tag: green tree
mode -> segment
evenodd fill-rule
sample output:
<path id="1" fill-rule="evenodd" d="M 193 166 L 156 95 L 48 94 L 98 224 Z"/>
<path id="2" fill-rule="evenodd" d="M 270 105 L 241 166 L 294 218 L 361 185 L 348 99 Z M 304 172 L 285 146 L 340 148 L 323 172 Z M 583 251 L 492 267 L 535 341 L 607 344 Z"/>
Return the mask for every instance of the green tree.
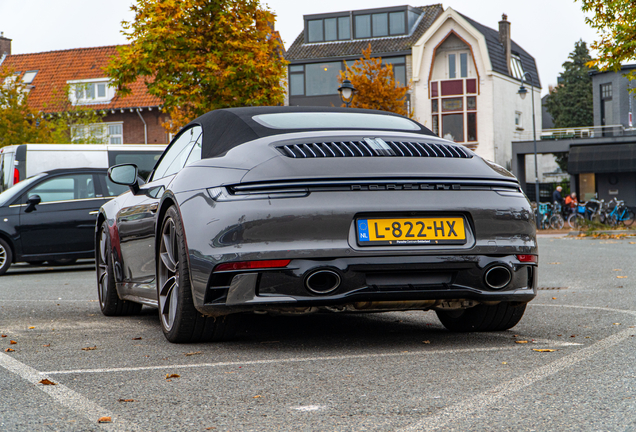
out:
<path id="1" fill-rule="evenodd" d="M 342 83 L 344 79 L 349 79 L 357 91 L 355 97 L 349 106 L 356 108 L 383 110 L 411 117 L 412 113 L 407 112 L 405 99 L 410 87 L 408 84 L 396 82 L 391 64 L 383 64 L 381 57 L 371 58 L 371 44 L 368 48 L 362 51 L 363 57 L 357 60 L 350 67 L 345 61 L 345 71 L 340 71 L 339 82 Z"/>
<path id="2" fill-rule="evenodd" d="M 603 71 L 608 70 L 620 71 L 622 64 L 628 61 L 633 61 L 636 56 L 636 8 L 633 0 L 580 0 L 582 4 L 582 10 L 587 13 L 592 13 L 592 17 L 586 17 L 586 23 L 597 31 L 598 39 L 591 44 L 591 48 L 598 52 L 598 58 L 592 59 L 589 65 Z M 630 79 L 636 79 L 636 71 L 632 71 L 626 75 Z"/>
<path id="3" fill-rule="evenodd" d="M 590 69 L 588 65 L 592 60 L 586 42 L 579 40 L 575 45 L 574 50 L 569 55 L 567 61 L 563 63 L 563 71 L 559 76 L 559 83 L 546 98 L 546 108 L 552 117 L 556 128 L 592 126 L 594 122 L 593 115 L 593 94 L 592 79 L 589 73 Z M 561 170 L 567 173 L 568 153 L 559 153 L 554 156 Z"/>
<path id="4" fill-rule="evenodd" d="M 131 85 L 142 79 L 150 93 L 163 101 L 163 110 L 171 116 L 171 125 L 163 125 L 172 132 L 193 118 L 213 109 L 231 107 L 283 104 L 285 92 L 283 84 L 286 63 L 282 56 L 280 41 L 273 30 L 275 15 L 256 0 L 139 0 L 131 7 L 136 16 L 134 22 L 123 22 L 123 33 L 132 43 L 118 48 L 119 56 L 112 60 L 107 70 L 122 95 L 131 94 Z"/>
<path id="5" fill-rule="evenodd" d="M 28 105 L 28 89 L 11 70 L 3 69 L 0 72 L 0 147 L 15 144 L 20 144 L 30 142 L 44 142 L 48 140 L 51 132 L 48 121 L 43 117 L 41 113 L 34 112 Z"/>
<path id="6" fill-rule="evenodd" d="M 590 70 L 587 64 L 592 60 L 585 41 L 579 40 L 575 45 L 574 51 L 569 54 L 567 61 L 563 63 L 563 71 L 559 76 L 559 83 L 546 98 L 546 108 L 553 118 L 554 126 L 558 128 L 592 126 L 594 121 L 593 116 L 592 78 L 589 74 Z"/>

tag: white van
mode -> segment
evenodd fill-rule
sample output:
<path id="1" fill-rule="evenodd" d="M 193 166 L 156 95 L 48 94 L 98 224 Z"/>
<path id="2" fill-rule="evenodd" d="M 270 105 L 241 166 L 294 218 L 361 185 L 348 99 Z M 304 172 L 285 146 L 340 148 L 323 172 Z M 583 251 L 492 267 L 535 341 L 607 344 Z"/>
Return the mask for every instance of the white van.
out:
<path id="1" fill-rule="evenodd" d="M 21 144 L 0 148 L 0 193 L 20 181 L 39 173 L 58 168 L 108 168 L 114 165 L 125 163 L 135 163 L 139 169 L 139 174 L 143 179 L 148 176 L 167 145 L 124 144 Z"/>

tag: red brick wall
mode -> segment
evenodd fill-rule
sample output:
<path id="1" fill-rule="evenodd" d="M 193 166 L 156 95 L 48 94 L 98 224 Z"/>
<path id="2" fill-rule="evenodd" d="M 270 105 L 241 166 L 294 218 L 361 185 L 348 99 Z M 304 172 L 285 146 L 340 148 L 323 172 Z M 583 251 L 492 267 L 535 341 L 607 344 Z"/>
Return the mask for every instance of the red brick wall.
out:
<path id="1" fill-rule="evenodd" d="M 103 119 L 102 122 L 123 122 L 123 143 L 128 144 L 144 144 L 144 125 L 136 111 L 124 110 L 123 113 L 116 109 L 114 114 L 109 112 Z M 144 119 L 147 125 L 148 144 L 168 144 L 168 136 L 161 124 L 166 120 L 167 116 L 154 107 L 152 111 L 145 109 L 140 112 Z"/>

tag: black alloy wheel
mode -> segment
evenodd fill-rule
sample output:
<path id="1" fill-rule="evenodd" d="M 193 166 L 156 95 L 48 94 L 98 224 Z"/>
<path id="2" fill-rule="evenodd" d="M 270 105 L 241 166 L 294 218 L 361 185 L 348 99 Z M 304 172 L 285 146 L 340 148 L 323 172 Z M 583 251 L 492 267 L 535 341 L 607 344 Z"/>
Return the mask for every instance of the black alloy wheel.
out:
<path id="1" fill-rule="evenodd" d="M 141 304 L 123 300 L 120 299 L 117 293 L 113 269 L 112 257 L 110 247 L 110 237 L 107 222 L 103 222 L 100 229 L 99 237 L 97 242 L 96 259 L 97 285 L 99 302 L 102 313 L 106 316 L 115 316 L 134 315 L 139 313 L 142 308 Z"/>
<path id="2" fill-rule="evenodd" d="M 218 317 L 207 317 L 198 312 L 194 306 L 182 224 L 176 209 L 173 205 L 167 211 L 161 227 L 157 260 L 157 290 L 159 313 L 162 329 L 166 338 L 172 343 L 190 343 L 194 342 L 227 340 L 233 336 L 237 319 L 237 315 L 230 315 Z"/>
<path id="3" fill-rule="evenodd" d="M 12 256 L 12 251 L 8 243 L 4 239 L 0 238 L 0 275 L 4 274 L 8 270 L 11 265 L 13 257 Z"/>
<path id="4" fill-rule="evenodd" d="M 480 305 L 467 309 L 443 311 L 445 310 L 435 310 L 438 318 L 446 329 L 455 332 L 475 332 L 498 331 L 508 330 L 516 325 L 521 320 L 526 308 L 526 304 L 512 304 L 509 302 L 502 302 L 496 305 Z"/>

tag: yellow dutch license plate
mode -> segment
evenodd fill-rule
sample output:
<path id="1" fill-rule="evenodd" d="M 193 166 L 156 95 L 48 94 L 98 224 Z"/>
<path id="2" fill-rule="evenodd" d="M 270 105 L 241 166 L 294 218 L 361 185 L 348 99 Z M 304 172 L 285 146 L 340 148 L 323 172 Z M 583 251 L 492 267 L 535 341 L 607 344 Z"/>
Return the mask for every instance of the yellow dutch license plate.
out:
<path id="1" fill-rule="evenodd" d="M 464 217 L 424 217 L 422 218 L 362 218 L 356 220 L 357 232 L 358 245 L 432 245 L 455 244 L 466 244 L 466 236 Z"/>

